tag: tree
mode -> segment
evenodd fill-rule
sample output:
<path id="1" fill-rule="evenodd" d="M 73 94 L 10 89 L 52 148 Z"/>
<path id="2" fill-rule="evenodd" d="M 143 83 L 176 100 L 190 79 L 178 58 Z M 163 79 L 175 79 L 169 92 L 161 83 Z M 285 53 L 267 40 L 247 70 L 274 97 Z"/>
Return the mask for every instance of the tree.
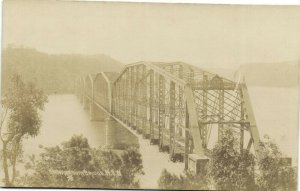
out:
<path id="1" fill-rule="evenodd" d="M 214 188 L 222 190 L 230 190 L 234 191 L 236 190 L 240 191 L 247 190 L 251 190 L 251 191 L 256 189 L 254 174 L 255 159 L 253 154 L 246 150 L 241 153 L 240 152 L 238 139 L 235 135 L 234 131 L 230 129 L 226 129 L 224 132 L 223 137 L 214 147 L 211 155 L 209 164 L 198 174 L 194 174 L 188 171 L 187 171 L 182 175 L 178 176 L 170 173 L 164 170 L 159 180 L 159 187 L 163 189 L 205 189 L 203 190 Z"/>
<path id="2" fill-rule="evenodd" d="M 120 171 L 122 175 L 122 184 L 124 185 L 128 185 L 127 187 L 131 188 L 135 188 L 139 187 L 139 182 L 140 181 L 136 180 L 136 174 L 144 174 L 143 169 L 141 156 L 136 147 L 128 147 L 122 155 L 121 157 L 122 161 L 122 165 L 121 166 Z"/>
<path id="3" fill-rule="evenodd" d="M 239 143 L 234 131 L 229 129 L 226 129 L 221 140 L 213 148 L 207 172 L 202 172 L 198 175 L 192 174 L 187 171 L 184 175 L 177 176 L 177 175 L 169 173 L 168 171 L 164 170 L 159 180 L 159 187 L 162 189 L 209 189 L 209 183 L 212 183 L 216 189 L 221 190 L 244 191 L 248 190 L 271 191 L 289 191 L 297 189 L 297 169 L 291 166 L 279 149 L 280 148 L 265 135 L 263 143 L 264 146 L 260 158 L 255 159 L 253 154 L 246 150 L 241 153 L 239 147 Z"/>
<path id="4" fill-rule="evenodd" d="M 268 191 L 285 191 L 296 190 L 297 186 L 297 180 L 296 169 L 289 164 L 284 161 L 284 155 L 280 151 L 277 145 L 273 142 L 272 142 L 268 136 L 264 136 L 262 155 L 260 159 L 258 159 L 259 172 L 257 180 L 259 186 L 259 190 Z"/>
<path id="5" fill-rule="evenodd" d="M 184 174 L 179 175 L 172 174 L 165 169 L 164 169 L 158 181 L 159 188 L 162 189 L 172 190 L 176 189 L 181 190 L 207 190 L 211 188 L 209 186 L 210 182 L 210 178 L 207 172 L 205 168 L 205 172 L 201 172 L 200 174 L 194 174 L 188 171 L 185 171 Z"/>
<path id="6" fill-rule="evenodd" d="M 235 135 L 233 130 L 225 129 L 223 138 L 215 146 L 212 151 L 212 155 L 210 163 L 210 173 L 216 185 L 216 189 L 233 190 L 254 190 L 255 188 L 254 172 L 255 160 L 254 156 L 249 151 L 245 150 L 240 154 L 238 140 Z"/>
<path id="7" fill-rule="evenodd" d="M 172 174 L 165 169 L 164 169 L 161 174 L 160 179 L 159 177 L 158 184 L 160 189 L 179 189 L 185 189 L 184 186 L 184 179 L 182 175 L 178 176 L 174 174 Z"/>
<path id="8" fill-rule="evenodd" d="M 54 147 L 45 147 L 39 157 L 32 156 L 29 162 L 26 164 L 27 172 L 24 176 L 20 178 L 18 182 L 20 186 L 41 187 L 53 187 L 76 188 L 138 188 L 139 184 L 137 177 L 143 173 L 141 156 L 135 148 L 128 148 L 123 151 L 104 150 L 103 148 L 96 149 L 89 146 L 87 139 L 82 136 L 74 135 L 70 140 Z"/>
<path id="9" fill-rule="evenodd" d="M 22 153 L 22 142 L 25 138 L 32 137 L 36 136 L 39 132 L 41 122 L 40 118 L 39 111 L 43 110 L 44 105 L 47 101 L 47 97 L 42 90 L 36 88 L 35 84 L 31 83 L 25 84 L 22 80 L 20 75 L 16 74 L 12 76 L 10 86 L 6 91 L 1 101 L 2 105 L 2 113 L 0 127 L 0 137 L 2 144 L 2 159 L 5 178 L 5 186 L 13 186 L 17 173 L 16 166 L 17 162 L 20 157 Z M 10 167 L 12 168 L 11 173 L 9 173 Z"/>

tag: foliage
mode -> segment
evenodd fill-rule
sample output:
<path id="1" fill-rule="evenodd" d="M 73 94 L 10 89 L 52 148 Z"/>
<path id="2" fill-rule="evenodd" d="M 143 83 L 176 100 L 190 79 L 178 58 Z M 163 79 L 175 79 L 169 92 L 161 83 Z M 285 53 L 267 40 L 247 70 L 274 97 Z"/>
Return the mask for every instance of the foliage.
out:
<path id="1" fill-rule="evenodd" d="M 219 190 L 255 190 L 254 173 L 254 168 L 255 162 L 254 157 L 251 153 L 247 151 L 243 151 L 241 155 L 238 145 L 238 141 L 233 131 L 228 129 L 224 131 L 222 139 L 215 146 L 212 151 L 211 159 L 208 165 L 198 174 L 193 174 L 187 170 L 183 175 L 178 176 L 170 173 L 164 170 L 159 180 L 159 187 L 163 189 L 209 189 L 214 186 Z"/>
<path id="2" fill-rule="evenodd" d="M 222 140 L 216 144 L 212 151 L 211 159 L 205 171 L 197 175 L 187 172 L 183 175 L 178 176 L 165 170 L 163 171 L 159 180 L 159 187 L 162 189 L 209 189 L 209 183 L 213 184 L 216 189 L 221 190 L 240 190 L 279 191 L 285 191 L 296 190 L 297 180 L 297 176 L 296 169 L 285 162 L 283 154 L 279 150 L 278 146 L 274 143 L 266 136 L 263 144 L 264 146 L 260 157 L 255 160 L 254 155 L 249 152 L 250 151 L 245 150 L 241 153 L 239 149 L 239 143 L 233 131 L 228 129 L 224 132 Z"/>
<path id="3" fill-rule="evenodd" d="M 205 190 L 209 189 L 210 178 L 209 178 L 207 173 L 205 172 L 200 173 L 202 174 L 195 175 L 188 171 L 185 171 L 183 175 L 178 176 L 174 174 L 172 174 L 165 169 L 164 169 L 159 179 L 158 184 L 160 189 L 168 189 L 172 190 L 176 189 L 185 190 L 197 190 L 202 189 L 200 190 Z"/>
<path id="4" fill-rule="evenodd" d="M 212 151 L 212 155 L 210 165 L 210 172 L 213 179 L 216 185 L 216 189 L 235 190 L 253 190 L 255 186 L 254 177 L 254 170 L 255 160 L 253 155 L 249 152 L 245 150 L 241 153 L 240 153 L 238 145 L 238 141 L 235 135 L 233 130 L 225 129 L 223 138 L 215 146 Z"/>
<path id="5" fill-rule="evenodd" d="M 280 152 L 278 147 L 275 143 L 270 140 L 268 136 L 265 136 L 263 143 L 264 147 L 261 158 L 258 160 L 258 164 L 260 171 L 257 180 L 260 190 L 269 191 L 285 191 L 296 190 L 297 178 L 296 174 L 296 170 L 288 164 L 284 163 L 283 159 L 284 157 L 282 153 Z"/>
<path id="6" fill-rule="evenodd" d="M 138 153 L 136 148 L 130 147 L 121 155 L 122 163 L 122 165 L 120 171 L 122 175 L 124 175 L 122 179 L 122 185 L 130 183 L 129 187 L 137 187 L 140 185 L 139 184 L 138 180 L 134 179 L 136 178 L 136 174 L 143 174 L 142 168 L 143 170 L 141 155 Z"/>
<path id="7" fill-rule="evenodd" d="M 39 112 L 44 109 L 44 105 L 47 101 L 47 96 L 40 89 L 36 88 L 35 84 L 31 83 L 25 84 L 22 80 L 20 75 L 15 74 L 11 77 L 11 81 L 10 85 L 8 89 L 5 93 L 1 101 L 2 105 L 2 113 L 0 129 L 0 136 L 2 144 L 2 158 L 3 166 L 5 177 L 5 186 L 12 186 L 14 182 L 17 173 L 16 168 L 16 164 L 20 158 L 22 153 L 22 143 L 23 139 L 36 136 L 39 132 L 40 127 L 41 123 Z M 10 180 L 9 169 L 10 165 L 12 169 L 11 179 Z M 10 163 L 9 165 L 8 160 Z"/>
<path id="8" fill-rule="evenodd" d="M 124 151 L 118 153 L 111 150 L 96 149 L 90 147 L 86 138 L 75 135 L 68 141 L 59 146 L 45 148 L 38 158 L 32 156 L 30 162 L 26 165 L 28 173 L 19 179 L 19 184 L 23 186 L 42 187 L 93 188 L 138 188 L 139 186 L 138 176 L 143 174 L 141 156 L 135 148 L 129 148 Z M 69 175 L 68 172 L 74 172 Z"/>

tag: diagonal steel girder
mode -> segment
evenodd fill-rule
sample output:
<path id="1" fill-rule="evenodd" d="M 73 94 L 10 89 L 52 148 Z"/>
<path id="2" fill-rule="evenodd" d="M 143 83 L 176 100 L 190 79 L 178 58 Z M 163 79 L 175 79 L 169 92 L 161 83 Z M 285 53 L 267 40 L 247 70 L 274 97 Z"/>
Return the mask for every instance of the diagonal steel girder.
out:
<path id="1" fill-rule="evenodd" d="M 187 112 L 185 119 L 184 127 L 179 128 L 184 130 L 186 135 L 185 139 L 188 139 L 188 134 L 192 137 L 194 150 L 192 152 L 201 155 L 208 155 L 206 145 L 209 128 L 213 123 L 219 124 L 219 129 L 227 125 L 231 125 L 235 127 L 240 127 L 242 140 L 244 130 L 249 131 L 251 136 L 250 143 L 253 143 L 256 154 L 260 153 L 260 139 L 259 134 L 246 85 L 244 84 L 238 84 L 215 74 L 209 73 L 196 67 L 181 63 L 167 64 L 168 70 L 165 69 L 165 66 L 149 62 L 137 62 L 137 63 L 126 65 L 116 79 L 111 83 L 112 99 L 111 99 L 113 111 L 111 111 L 127 124 L 134 126 L 145 126 L 145 128 L 150 128 L 150 136 L 155 138 L 155 127 L 165 126 L 170 128 L 162 129 L 165 133 L 164 137 L 157 132 L 163 143 L 169 143 L 172 150 L 175 148 L 173 144 L 182 145 L 186 151 L 189 144 L 181 142 L 176 139 L 174 126 L 180 126 L 178 122 L 178 116 L 182 116 L 175 112 L 185 113 L 181 107 L 176 106 L 176 103 L 180 103 Z M 213 107 L 213 103 L 208 97 L 211 90 L 218 97 L 221 104 L 217 107 Z M 237 90 L 242 91 L 238 101 L 233 97 L 227 98 L 224 93 Z M 201 98 L 195 97 L 195 91 L 202 91 Z M 219 117 L 215 119 L 210 116 L 210 111 Z M 177 91 L 183 91 L 182 96 L 176 96 Z M 233 116 L 229 121 L 224 120 L 229 115 Z M 159 87 L 164 91 L 159 94 Z M 174 102 L 174 99 L 182 99 Z M 145 68 L 142 70 L 136 67 Z M 159 107 L 159 103 L 164 104 Z M 167 142 L 162 140 L 169 139 Z M 162 85 L 159 86 L 159 80 Z M 236 107 L 241 109 L 232 109 Z M 217 83 L 220 81 L 222 85 Z M 160 95 L 164 95 L 163 99 Z"/>

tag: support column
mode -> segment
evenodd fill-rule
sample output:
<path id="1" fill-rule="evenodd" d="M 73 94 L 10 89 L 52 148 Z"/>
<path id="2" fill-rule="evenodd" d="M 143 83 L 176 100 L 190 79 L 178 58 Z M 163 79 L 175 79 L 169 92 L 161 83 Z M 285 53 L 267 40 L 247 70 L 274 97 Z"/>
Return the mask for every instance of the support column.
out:
<path id="1" fill-rule="evenodd" d="M 135 126 L 134 122 L 135 108 L 135 101 L 134 97 L 135 91 L 135 76 L 134 67 L 132 67 L 130 68 L 131 72 L 131 79 L 130 84 L 131 90 L 130 88 L 131 92 L 131 99 L 130 114 L 130 123 L 133 128 Z"/>
<path id="2" fill-rule="evenodd" d="M 140 113 L 139 102 L 140 96 L 139 98 L 140 94 L 140 87 L 139 83 L 140 79 L 140 73 L 139 66 L 136 66 L 136 73 L 135 90 L 135 99 L 134 97 L 135 113 L 134 118 L 135 118 L 134 122 L 135 126 L 134 126 L 139 132 L 140 125 L 140 121 L 139 117 Z"/>
<path id="3" fill-rule="evenodd" d="M 115 100 L 116 98 L 115 107 L 115 113 L 119 118 L 120 116 L 120 89 L 119 78 L 115 83 L 116 88 L 115 97 L 116 95 Z"/>
<path id="4" fill-rule="evenodd" d="M 147 81 L 146 66 L 144 65 L 142 65 L 142 70 L 141 83 L 140 81 L 141 87 L 141 121 L 141 127 L 144 138 L 147 138 L 149 135 L 149 133 L 147 125 L 147 91 Z"/>
<path id="5" fill-rule="evenodd" d="M 153 122 L 154 118 L 153 114 L 154 100 L 154 71 L 152 70 L 150 74 L 150 102 L 149 104 L 150 110 L 149 122 L 150 128 L 150 139 L 154 139 L 154 120 Z"/>
<path id="6" fill-rule="evenodd" d="M 125 95 L 126 97 L 125 92 L 125 78 L 124 73 L 121 80 L 121 85 L 120 90 L 121 88 L 121 118 L 124 123 L 125 123 Z"/>
<path id="7" fill-rule="evenodd" d="M 119 86 L 120 92 L 120 118 L 124 123 L 124 101 L 125 97 L 124 93 L 125 89 L 124 84 L 124 74 L 123 74 L 120 80 L 120 88 Z"/>
<path id="8" fill-rule="evenodd" d="M 217 87 L 215 87 L 219 90 L 217 90 L 219 95 L 218 94 L 219 100 L 219 121 L 223 121 L 224 119 L 224 89 L 223 80 L 221 78 L 217 77 L 216 80 L 217 78 Z M 219 123 L 218 126 L 218 141 L 219 141 L 223 138 L 224 134 L 224 125 L 221 123 Z"/>
<path id="9" fill-rule="evenodd" d="M 116 122 L 113 118 L 109 117 L 105 119 L 105 124 L 106 136 L 105 134 L 106 140 L 106 147 L 112 148 L 116 148 L 115 147 L 117 144 L 116 134 L 117 132 L 116 124 L 115 124 Z"/>
<path id="10" fill-rule="evenodd" d="M 224 114 L 224 90 L 219 90 L 219 120 L 223 120 Z M 218 140 L 220 141 L 222 139 L 224 132 L 223 124 L 219 123 L 218 126 Z"/>
<path id="11" fill-rule="evenodd" d="M 106 113 L 101 109 L 94 103 L 90 103 L 90 120 L 93 121 L 101 121 L 105 120 L 108 116 L 107 113 Z"/>
<path id="12" fill-rule="evenodd" d="M 169 132 L 170 132 L 169 136 L 170 140 L 169 138 L 170 143 L 169 144 L 170 154 L 170 158 L 172 158 L 173 154 L 175 151 L 176 144 L 175 129 L 175 84 L 172 80 L 170 83 L 170 92 L 169 90 L 170 96 L 169 94 L 170 101 L 169 116 L 170 114 L 169 121 Z"/>
<path id="13" fill-rule="evenodd" d="M 130 117 L 131 119 L 130 111 L 131 101 L 131 97 L 130 93 L 131 95 L 130 83 L 131 81 L 130 70 L 128 67 L 126 74 L 126 87 L 125 85 L 126 89 L 125 88 L 126 96 L 126 102 L 125 109 L 126 117 L 125 121 L 126 119 L 126 123 L 129 127 L 130 125 Z"/>
<path id="14" fill-rule="evenodd" d="M 186 114 L 183 112 L 181 112 L 185 110 L 185 107 L 183 97 L 183 89 L 180 85 L 179 87 L 178 92 L 179 93 L 178 98 L 179 112 L 178 110 L 179 116 L 179 124 L 185 125 L 187 124 L 181 124 L 183 123 L 183 119 L 184 117 L 182 116 Z M 181 65 L 179 65 L 179 70 L 178 74 L 180 79 L 183 79 L 183 66 Z M 183 132 L 182 133 L 182 129 L 183 128 L 179 127 L 179 135 L 182 136 Z"/>
<path id="15" fill-rule="evenodd" d="M 240 126 L 240 151 L 241 155 L 243 153 L 244 143 L 244 125 L 243 122 Z M 241 108 L 240 106 L 241 112 L 241 121 L 244 121 L 245 117 L 244 119 L 244 104 L 242 99 L 241 101 Z M 239 94 L 240 92 L 240 98 L 244 97 L 242 96 L 242 92 L 240 89 Z"/>
<path id="16" fill-rule="evenodd" d="M 209 84 L 207 75 L 204 74 L 203 76 L 204 80 L 202 81 L 204 81 L 203 94 L 203 110 L 204 122 L 207 122 L 207 110 L 208 104 L 207 100 L 208 100 L 207 96 L 208 92 L 208 86 Z M 202 128 L 202 132 L 203 146 L 205 148 L 207 148 L 207 135 L 208 133 L 207 124 L 203 124 L 201 128 Z"/>
<path id="17" fill-rule="evenodd" d="M 80 103 L 82 103 L 83 105 L 84 101 L 84 96 L 82 92 L 80 92 L 79 96 L 80 94 Z"/>
<path id="18" fill-rule="evenodd" d="M 186 128 L 185 133 L 185 151 L 184 156 L 185 170 L 188 170 L 188 155 L 190 154 L 189 150 L 190 152 L 189 146 L 190 148 L 190 137 L 189 132 L 188 130 L 190 129 L 189 122 L 189 115 L 187 107 L 187 103 L 185 107 L 186 108 L 185 111 L 185 124 Z"/>
<path id="19" fill-rule="evenodd" d="M 243 99 L 245 108 L 247 108 L 246 112 L 246 120 L 250 122 L 248 129 L 250 130 L 251 136 L 253 142 L 255 153 L 257 157 L 261 157 L 261 152 L 262 146 L 261 144 L 259 132 L 257 127 L 255 118 L 251 103 L 249 94 L 247 88 L 246 84 L 242 83 L 244 84 L 241 84 L 241 90 L 243 93 Z"/>
<path id="20" fill-rule="evenodd" d="M 165 126 L 165 80 L 163 76 L 161 75 L 159 75 L 159 128 L 158 132 L 159 130 L 158 136 L 159 134 L 159 146 L 162 147 L 163 143 L 164 136 L 163 133 Z"/>
<path id="21" fill-rule="evenodd" d="M 89 101 L 87 97 L 85 96 L 83 96 L 83 105 L 84 109 L 88 109 L 89 105 Z"/>
<path id="22" fill-rule="evenodd" d="M 111 83 L 112 91 L 112 98 L 111 101 L 112 101 L 111 105 L 112 103 L 111 110 L 112 115 L 115 115 L 115 105 L 116 99 L 115 101 L 116 94 L 115 96 L 116 90 L 116 88 L 114 83 Z"/>
<path id="23" fill-rule="evenodd" d="M 93 121 L 95 120 L 95 112 L 96 114 L 95 109 L 96 109 L 94 103 L 92 101 L 88 104 L 91 106 L 89 106 L 90 120 Z"/>

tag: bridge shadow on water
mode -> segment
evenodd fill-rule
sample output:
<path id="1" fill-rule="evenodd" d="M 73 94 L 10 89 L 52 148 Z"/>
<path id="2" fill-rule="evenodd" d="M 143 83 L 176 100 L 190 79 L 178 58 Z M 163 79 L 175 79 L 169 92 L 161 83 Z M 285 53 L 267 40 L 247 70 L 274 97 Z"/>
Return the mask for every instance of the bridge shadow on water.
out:
<path id="1" fill-rule="evenodd" d="M 139 147 L 138 138 L 134 135 L 128 130 L 102 110 L 98 108 L 97 111 L 97 115 L 98 113 L 97 119 L 90 122 L 92 127 L 95 129 L 99 137 L 97 138 L 101 139 L 101 146 L 104 146 L 113 149 L 124 149 L 130 146 L 135 147 Z M 98 131 L 96 130 L 101 130 L 102 131 Z"/>
<path id="2" fill-rule="evenodd" d="M 137 146 L 138 142 L 137 138 L 125 128 L 117 122 L 109 117 L 106 113 L 102 111 L 99 120 L 95 121 L 90 121 L 89 116 L 89 112 L 83 108 L 78 99 L 73 95 L 50 95 L 49 100 L 45 107 L 45 110 L 41 113 L 42 121 L 42 126 L 40 130 L 40 134 L 38 136 L 31 139 L 27 139 L 24 144 L 25 159 L 29 155 L 35 154 L 37 155 L 43 150 L 38 146 L 50 147 L 58 145 L 70 139 L 74 135 L 82 135 L 88 139 L 90 146 L 95 148 L 108 146 L 110 148 L 117 149 L 121 149 L 127 146 Z"/>

